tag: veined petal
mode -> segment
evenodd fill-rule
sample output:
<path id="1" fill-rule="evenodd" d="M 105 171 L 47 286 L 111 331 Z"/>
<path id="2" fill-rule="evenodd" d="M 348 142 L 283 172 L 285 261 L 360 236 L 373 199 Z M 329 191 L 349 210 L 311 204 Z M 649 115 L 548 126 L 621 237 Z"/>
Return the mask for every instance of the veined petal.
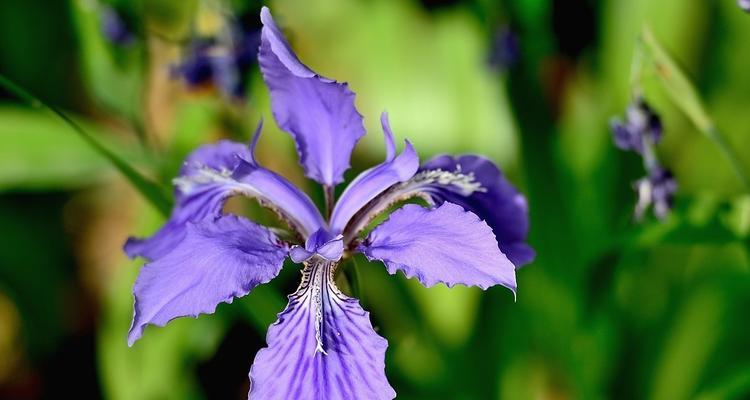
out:
<path id="1" fill-rule="evenodd" d="M 355 108 L 354 100 L 355 96 L 348 88 L 347 84 L 337 82 L 319 75 L 300 62 L 273 19 L 268 8 L 263 7 L 261 14 L 263 25 L 259 58 L 260 67 L 265 81 L 270 90 L 272 110 L 279 127 L 290 134 L 294 138 L 300 158 L 300 162 L 308 177 L 326 186 L 332 186 L 343 181 L 343 174 L 349 167 L 349 160 L 354 147 L 358 141 L 365 133 L 362 117 Z"/>
<path id="2" fill-rule="evenodd" d="M 158 232 L 148 239 L 138 239 L 130 238 L 125 245 L 125 251 L 130 257 L 141 256 L 154 261 L 163 256 L 185 238 L 186 223 L 218 218 L 222 213 L 222 209 L 226 200 L 233 195 L 243 195 L 256 198 L 264 205 L 274 210 L 285 220 L 304 238 L 326 225 L 321 215 L 308 196 L 281 176 L 258 165 L 253 156 L 253 151 L 260 134 L 261 124 L 256 131 L 250 147 L 237 143 L 226 141 L 221 141 L 215 144 L 203 146 L 192 153 L 186 161 L 181 171 L 181 176 L 175 180 L 177 203 L 168 221 Z"/>
<path id="3" fill-rule="evenodd" d="M 180 170 L 179 177 L 196 175 L 203 168 L 208 168 L 218 170 L 233 170 L 239 162 L 238 158 L 243 158 L 252 157 L 253 148 L 241 143 L 228 140 L 221 140 L 214 143 L 201 146 L 194 150 L 185 160 Z"/>
<path id="4" fill-rule="evenodd" d="M 251 386 L 248 398 L 253 400 L 280 399 L 310 400 L 315 399 L 347 400 L 352 399 L 393 399 L 396 394 L 386 379 L 384 360 L 387 342 L 374 331 L 369 319 L 369 313 L 364 311 L 357 300 L 346 296 L 337 289 L 333 281 L 335 262 L 319 261 L 305 264 L 302 282 L 296 292 L 289 296 L 289 304 L 269 330 L 267 336 L 268 347 L 258 351 L 250 372 Z"/>
<path id="5" fill-rule="evenodd" d="M 412 177 L 417 171 L 419 164 L 418 156 L 411 143 L 405 140 L 405 147 L 401 155 L 395 156 L 395 144 L 386 113 L 383 113 L 381 117 L 387 151 L 386 161 L 363 172 L 351 182 L 338 201 L 333 211 L 331 219 L 331 230 L 335 233 L 342 232 L 353 216 L 378 195 L 395 184 L 406 181 Z"/>
<path id="6" fill-rule="evenodd" d="M 307 195 L 282 176 L 260 166 L 243 160 L 237 168 L 233 177 L 236 181 L 239 193 L 252 197 L 258 198 L 261 204 L 274 210 L 296 230 L 304 239 L 322 227 L 327 226 L 315 205 Z"/>
<path id="7" fill-rule="evenodd" d="M 288 249 L 279 242 L 273 233 L 241 217 L 227 215 L 215 220 L 205 220 L 199 223 L 189 223 L 183 240 L 164 256 L 142 267 L 133 290 L 135 300 L 133 321 L 128 338 L 129 346 L 141 337 L 144 327 L 149 324 L 163 326 L 172 319 L 185 316 L 197 317 L 200 313 L 212 313 L 220 302 L 231 303 L 234 298 L 246 295 L 256 286 L 269 281 L 279 273 Z"/>
<path id="8" fill-rule="evenodd" d="M 499 284 L 516 292 L 515 269 L 512 263 L 499 249 L 492 231 L 488 225 L 473 213 L 455 204 L 444 202 L 440 207 L 429 209 L 413 204 L 409 204 L 393 212 L 387 221 L 376 227 L 358 249 L 369 259 L 383 261 L 389 273 L 394 275 L 399 269 L 408 277 L 415 277 L 427 288 L 441 282 L 450 287 L 456 284 L 479 287 L 483 289 Z"/>
<path id="9" fill-rule="evenodd" d="M 176 184 L 175 194 L 176 204 L 168 221 L 161 229 L 148 239 L 129 238 L 124 247 L 126 254 L 130 257 L 142 256 L 150 260 L 154 260 L 164 255 L 177 245 L 185 237 L 185 226 L 188 222 L 201 220 L 210 216 L 216 216 L 220 215 L 224 202 L 233 192 L 223 185 L 208 182 L 203 185 L 195 185 L 188 191 Z M 239 166 L 241 156 L 251 157 L 251 151 L 245 144 L 225 140 L 202 146 L 191 153 L 186 159 L 180 172 L 180 179 L 189 179 L 199 176 L 203 170 L 225 171 L 225 175 Z"/>
<path id="10" fill-rule="evenodd" d="M 501 251 L 518 267 L 531 262 L 535 256 L 535 251 L 526 242 L 529 227 L 527 202 L 524 196 L 517 191 L 493 162 L 483 157 L 475 155 L 464 155 L 456 157 L 444 155 L 431 159 L 422 166 L 415 179 L 432 174 L 439 176 L 441 171 L 455 174 L 472 180 L 431 179 L 421 183 L 417 189 L 430 197 L 435 204 L 439 205 L 446 201 L 457 204 L 474 213 L 487 222 L 494 232 Z M 479 187 L 472 189 L 471 181 Z"/>

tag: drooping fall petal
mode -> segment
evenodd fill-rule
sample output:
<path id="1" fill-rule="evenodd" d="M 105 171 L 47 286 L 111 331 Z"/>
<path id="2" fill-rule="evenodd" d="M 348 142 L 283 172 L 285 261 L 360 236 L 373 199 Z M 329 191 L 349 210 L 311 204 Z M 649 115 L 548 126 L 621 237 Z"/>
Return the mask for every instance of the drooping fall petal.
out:
<path id="1" fill-rule="evenodd" d="M 316 399 L 345 400 L 354 399 L 393 399 L 396 394 L 386 379 L 384 361 L 387 342 L 374 331 L 370 321 L 368 312 L 364 311 L 357 300 L 346 296 L 337 289 L 333 281 L 334 263 L 319 259 L 304 266 L 302 283 L 296 292 L 289 296 L 289 304 L 269 330 L 267 336 L 268 347 L 258 351 L 250 372 L 251 386 L 248 398 L 254 400 L 279 399 L 311 400 Z"/>
<path id="2" fill-rule="evenodd" d="M 394 274 L 400 270 L 408 277 L 415 277 L 424 285 L 429 287 L 441 282 L 449 286 L 460 284 L 471 286 L 477 286 L 483 289 L 500 284 L 516 292 L 515 266 L 499 249 L 491 228 L 474 214 L 453 203 L 445 202 L 435 209 L 429 209 L 413 204 L 409 204 L 393 212 L 387 220 L 373 230 L 359 249 L 369 260 L 379 260 L 384 263 L 389 273 Z"/>
<path id="3" fill-rule="evenodd" d="M 203 313 L 212 313 L 218 304 L 224 302 L 231 303 L 234 298 L 246 295 L 256 286 L 269 281 L 279 273 L 288 249 L 279 242 L 272 232 L 241 217 L 227 215 L 215 220 L 205 220 L 199 223 L 188 223 L 185 238 L 173 249 L 161 258 L 142 267 L 133 290 L 135 301 L 133 321 L 127 341 L 131 345 L 140 338 L 146 325 L 163 326 L 172 319 L 184 316 L 196 317 Z"/>

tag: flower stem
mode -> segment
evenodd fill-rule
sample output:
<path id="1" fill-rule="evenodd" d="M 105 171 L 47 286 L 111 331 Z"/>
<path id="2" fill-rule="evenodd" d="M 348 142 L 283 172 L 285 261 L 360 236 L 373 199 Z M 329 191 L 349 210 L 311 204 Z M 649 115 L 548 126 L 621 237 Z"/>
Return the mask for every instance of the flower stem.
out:
<path id="1" fill-rule="evenodd" d="M 326 214 L 328 219 L 330 219 L 333 209 L 334 205 L 334 186 L 325 185 L 324 188 L 325 204 L 325 208 Z"/>
<path id="2" fill-rule="evenodd" d="M 349 276 L 353 296 L 357 298 L 362 302 L 364 293 L 361 289 L 360 283 L 359 272 L 358 270 L 360 266 L 355 257 L 351 257 L 351 262 L 349 266 L 348 271 L 350 271 L 350 278 Z"/>

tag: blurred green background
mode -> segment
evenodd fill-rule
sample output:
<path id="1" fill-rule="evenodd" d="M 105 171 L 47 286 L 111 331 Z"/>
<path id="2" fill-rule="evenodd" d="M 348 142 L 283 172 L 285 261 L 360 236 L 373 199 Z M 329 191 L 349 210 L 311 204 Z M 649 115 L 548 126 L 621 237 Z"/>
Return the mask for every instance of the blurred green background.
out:
<path id="1" fill-rule="evenodd" d="M 518 271 L 518 301 L 503 288 L 424 288 L 400 275 L 390 277 L 382 266 L 357 259 L 361 301 L 382 336 L 389 340 L 385 371 L 402 399 L 733 399 L 750 398 L 750 238 L 750 197 L 715 144 L 698 130 L 662 88 L 655 73 L 643 73 L 644 95 L 662 117 L 666 132 L 657 154 L 680 182 L 674 211 L 666 220 L 634 221 L 632 182 L 645 174 L 637 156 L 614 149 L 608 127 L 609 117 L 622 114 L 631 99 L 631 66 L 639 32 L 646 23 L 694 83 L 715 123 L 738 154 L 740 166 L 750 171 L 750 51 L 750 18 L 731 0 L 397 0 L 281 0 L 268 3 L 301 59 L 320 73 L 350 83 L 370 134 L 357 146 L 347 178 L 383 159 L 378 115 L 387 109 L 397 136 L 410 138 L 424 160 L 437 153 L 479 152 L 492 158 L 528 197 L 531 217 L 530 242 L 539 255 L 534 263 Z M 265 345 L 265 331 L 298 281 L 298 268 L 289 263 L 279 279 L 207 317 L 174 321 L 166 328 L 150 328 L 132 349 L 125 344 L 132 311 L 131 288 L 142 261 L 128 261 L 120 248 L 129 234 L 150 235 L 164 220 L 107 161 L 55 115 L 0 89 L 0 399 L 62 398 L 160 399 L 247 398 L 247 372 L 257 350 Z M 106 147 L 167 188 L 185 155 L 197 145 L 226 137 L 245 141 L 261 116 L 267 121 L 259 152 L 260 161 L 308 190 L 318 202 L 323 198 L 297 167 L 293 141 L 272 123 L 267 91 L 254 64 L 241 71 L 246 95 L 238 100 L 207 84 L 192 88 L 174 77 L 174 66 L 187 56 L 191 37 L 216 35 L 228 22 L 256 32 L 261 2 L 194 0 L 5 0 L 0 3 L 0 72 L 44 101 L 67 112 Z M 521 49 L 502 65 L 488 61 L 497 49 L 497 32 L 514 31 Z M 113 41 L 103 28 L 103 15 L 114 9 L 131 35 L 126 41 Z M 241 203 L 248 213 L 266 218 L 256 207 Z"/>

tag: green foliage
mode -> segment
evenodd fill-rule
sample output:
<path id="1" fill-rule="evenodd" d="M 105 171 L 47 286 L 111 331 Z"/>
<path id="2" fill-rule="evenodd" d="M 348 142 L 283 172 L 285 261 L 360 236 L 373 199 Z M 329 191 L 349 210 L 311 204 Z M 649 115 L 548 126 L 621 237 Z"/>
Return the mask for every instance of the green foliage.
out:
<path id="1" fill-rule="evenodd" d="M 29 102 L 36 108 L 47 108 L 64 122 L 71 129 L 91 148 L 104 158 L 120 172 L 146 199 L 163 214 L 167 215 L 171 207 L 171 203 L 164 191 L 160 186 L 142 175 L 129 163 L 116 153 L 101 144 L 101 142 L 64 113 L 56 108 L 40 101 L 5 77 L 0 74 L 0 85 Z"/>
<path id="2" fill-rule="evenodd" d="M 0 126 L 0 189 L 4 190 L 17 189 L 26 189 L 49 190 L 53 188 L 66 189 L 78 188 L 101 181 L 112 174 L 113 168 L 84 141 L 69 132 L 67 127 L 55 120 L 45 113 L 14 106 L 7 105 L 0 108 L 0 118 L 3 122 Z"/>

